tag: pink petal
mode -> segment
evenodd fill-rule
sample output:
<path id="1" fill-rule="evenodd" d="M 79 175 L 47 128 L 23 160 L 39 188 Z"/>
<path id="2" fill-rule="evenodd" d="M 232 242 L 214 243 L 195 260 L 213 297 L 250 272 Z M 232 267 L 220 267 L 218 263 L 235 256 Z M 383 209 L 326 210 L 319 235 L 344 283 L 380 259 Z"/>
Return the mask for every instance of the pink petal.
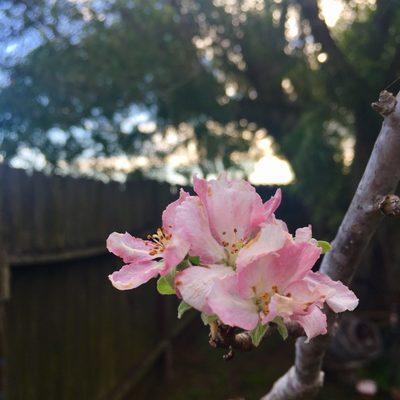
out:
<path id="1" fill-rule="evenodd" d="M 162 215 L 163 227 L 163 231 L 171 235 L 171 239 L 165 244 L 165 249 L 162 255 L 165 261 L 164 267 L 161 274 L 164 275 L 181 262 L 186 256 L 189 250 L 189 244 L 179 233 L 180 229 L 179 225 L 176 221 L 176 214 L 179 207 L 186 199 L 190 197 L 188 193 L 181 189 L 179 198 L 167 206 Z"/>
<path id="2" fill-rule="evenodd" d="M 162 218 L 163 229 L 165 232 L 169 232 L 174 228 L 175 224 L 175 216 L 176 208 L 185 201 L 186 198 L 190 195 L 182 189 L 180 191 L 180 195 L 178 199 L 167 206 L 165 210 L 163 211 Z"/>
<path id="3" fill-rule="evenodd" d="M 327 323 L 326 316 L 318 307 L 314 306 L 315 307 L 310 307 L 309 313 L 305 315 L 294 315 L 291 319 L 299 323 L 303 328 L 307 336 L 307 342 L 315 336 L 322 335 L 327 333 Z"/>
<path id="4" fill-rule="evenodd" d="M 267 252 L 258 256 L 248 257 L 251 261 L 247 264 L 246 258 L 238 259 L 238 286 L 242 295 L 248 296 L 254 285 L 258 291 L 258 287 L 255 283 L 259 279 L 260 288 L 270 291 L 273 286 L 277 287 L 281 293 L 286 294 L 285 289 L 296 281 L 302 280 L 311 269 L 320 255 L 320 249 L 316 246 L 310 243 L 296 243 L 288 239 L 280 250 Z"/>
<path id="5" fill-rule="evenodd" d="M 229 180 L 223 175 L 216 180 L 208 181 L 194 177 L 194 189 L 200 198 L 207 212 L 209 219 L 212 234 L 220 243 L 224 242 L 235 243 L 248 237 L 266 218 L 263 204 L 260 197 L 249 183 L 242 180 Z"/>
<path id="6" fill-rule="evenodd" d="M 164 267 L 161 274 L 164 275 L 169 272 L 172 268 L 176 267 L 186 256 L 189 250 L 189 244 L 186 240 L 182 238 L 178 232 L 173 234 L 170 240 L 167 244 L 164 251 L 163 255 L 164 261 Z"/>
<path id="7" fill-rule="evenodd" d="M 295 235 L 295 240 L 297 243 L 301 243 L 310 241 L 312 238 L 312 232 L 310 224 L 308 227 L 305 227 L 297 229 Z"/>
<path id="8" fill-rule="evenodd" d="M 266 220 L 268 220 L 277 209 L 279 206 L 281 202 L 282 198 L 282 193 L 281 188 L 277 189 L 275 193 L 268 201 L 264 203 L 264 211 L 266 216 Z"/>
<path id="9" fill-rule="evenodd" d="M 238 291 L 242 297 L 247 298 L 253 297 L 255 295 L 260 296 L 266 292 L 269 292 L 275 284 L 276 266 L 276 258 L 278 257 L 275 252 L 270 254 L 262 255 L 240 270 L 237 274 L 237 287 Z"/>
<path id="10" fill-rule="evenodd" d="M 321 248 L 310 242 L 303 242 L 299 243 L 293 242 L 287 242 L 283 248 L 277 251 L 279 256 L 276 260 L 277 265 L 275 268 L 276 274 L 275 279 L 275 283 L 279 288 L 284 289 L 292 283 L 297 281 L 303 279 L 315 264 L 321 253 Z"/>
<path id="11" fill-rule="evenodd" d="M 138 263 L 125 265 L 118 271 L 113 272 L 109 277 L 111 282 L 114 287 L 120 290 L 126 290 L 135 288 L 147 282 L 152 278 L 157 276 L 160 271 L 160 263 L 156 262 L 144 262 L 142 263 Z"/>
<path id="12" fill-rule="evenodd" d="M 280 250 L 285 244 L 287 240 L 291 238 L 290 234 L 282 228 L 282 225 L 278 224 L 266 224 L 261 229 L 257 236 L 249 242 L 239 251 L 236 263 L 238 272 L 240 270 L 260 256 Z"/>
<path id="13" fill-rule="evenodd" d="M 352 311 L 357 307 L 359 301 L 356 295 L 349 288 L 339 281 L 334 281 L 324 274 L 319 272 L 310 272 L 305 279 L 312 287 L 316 288 L 326 297 L 326 301 L 330 308 L 336 313 L 343 312 L 347 310 Z"/>
<path id="14" fill-rule="evenodd" d="M 153 243 L 149 241 L 145 241 L 139 238 L 135 238 L 128 233 L 121 234 L 123 233 L 112 232 L 109 236 L 107 240 L 107 247 L 109 251 L 122 258 L 125 263 L 140 262 L 145 261 L 149 261 L 155 257 L 149 256 L 149 251 L 152 247 Z"/>
<path id="15" fill-rule="evenodd" d="M 190 244 L 190 254 L 192 255 L 199 256 L 202 263 L 207 264 L 219 263 L 225 256 L 224 250 L 214 238 L 211 233 L 208 218 L 203 205 L 198 197 L 192 196 L 186 199 L 177 209 L 176 214 L 176 223 L 179 227 L 180 233 L 185 240 Z"/>
<path id="16" fill-rule="evenodd" d="M 271 322 L 274 318 L 278 316 L 287 319 L 291 317 L 294 313 L 296 306 L 293 298 L 284 296 L 277 294 L 273 295 L 269 304 L 269 310 L 268 314 L 263 317 L 262 322 L 265 323 Z"/>
<path id="17" fill-rule="evenodd" d="M 323 307 L 324 298 L 318 290 L 311 289 L 309 284 L 304 280 L 293 282 L 283 293 L 273 295 L 269 304 L 269 314 L 264 318 L 263 322 L 268 322 L 277 316 L 283 317 L 284 319 L 289 318 L 293 315 L 305 315 L 309 313 L 311 307 L 316 306 Z"/>
<path id="18" fill-rule="evenodd" d="M 207 301 L 212 313 L 216 314 L 221 321 L 225 324 L 238 327 L 247 330 L 252 330 L 257 326 L 259 319 L 258 310 L 252 299 L 245 299 L 238 294 L 236 283 L 236 276 L 229 276 L 221 280 L 216 281 L 210 293 L 207 298 Z"/>
<path id="19" fill-rule="evenodd" d="M 181 296 L 184 301 L 199 311 L 205 312 L 208 314 L 212 314 L 212 313 L 206 302 L 206 298 L 212 289 L 214 282 L 229 275 L 233 275 L 234 271 L 229 267 L 221 265 L 213 265 L 208 268 L 197 266 L 190 267 L 178 273 L 175 279 L 175 285 L 179 295 Z"/>
<path id="20" fill-rule="evenodd" d="M 280 225 L 281 229 L 282 229 L 287 232 L 289 232 L 287 225 L 283 220 L 278 219 L 273 215 L 274 216 L 270 217 L 269 222 L 278 225 Z"/>
<path id="21" fill-rule="evenodd" d="M 321 291 L 311 285 L 304 279 L 295 282 L 288 286 L 285 290 L 285 295 L 290 296 L 293 300 L 295 304 L 295 312 L 300 314 L 304 314 L 308 312 L 309 305 L 313 304 L 322 307 L 325 300 L 325 296 L 321 292 Z"/>

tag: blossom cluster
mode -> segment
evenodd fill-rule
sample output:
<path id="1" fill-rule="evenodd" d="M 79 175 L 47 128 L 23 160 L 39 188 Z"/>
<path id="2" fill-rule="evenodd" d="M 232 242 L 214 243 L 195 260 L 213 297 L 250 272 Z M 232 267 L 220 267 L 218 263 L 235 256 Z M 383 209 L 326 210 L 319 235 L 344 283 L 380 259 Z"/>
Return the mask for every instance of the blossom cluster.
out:
<path id="1" fill-rule="evenodd" d="M 223 324 L 249 331 L 260 329 L 263 333 L 271 322 L 284 329 L 286 323 L 296 323 L 301 325 L 309 339 L 327 332 L 327 321 L 322 309 L 325 303 L 336 313 L 354 309 L 359 302 L 355 294 L 339 281 L 334 281 L 324 274 L 311 271 L 322 252 L 321 244 L 312 237 L 311 226 L 297 229 L 294 236 L 290 234 L 285 223 L 274 215 L 281 202 L 281 190 L 264 203 L 253 187 L 245 180 L 229 180 L 226 175 L 210 181 L 194 177 L 194 196 L 182 190 L 178 199 L 166 207 L 162 217 L 162 227 L 146 241 L 126 233 L 112 233 L 106 241 L 109 251 L 122 258 L 126 266 L 108 276 L 113 285 L 120 290 L 132 289 L 160 275 L 157 286 L 162 294 L 175 294 L 182 300 L 180 311 L 192 308 L 201 311 L 204 321 L 218 320 Z"/>

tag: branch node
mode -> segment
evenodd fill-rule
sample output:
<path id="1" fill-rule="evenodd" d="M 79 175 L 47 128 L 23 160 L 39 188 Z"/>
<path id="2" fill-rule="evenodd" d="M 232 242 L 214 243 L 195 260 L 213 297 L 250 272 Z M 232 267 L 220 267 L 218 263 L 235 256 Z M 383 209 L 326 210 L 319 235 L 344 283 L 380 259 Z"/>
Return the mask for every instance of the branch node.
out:
<path id="1" fill-rule="evenodd" d="M 378 101 L 371 104 L 372 109 L 377 112 L 381 114 L 383 116 L 387 116 L 391 114 L 395 109 L 397 102 L 396 97 L 391 93 L 385 90 L 384 90 L 380 92 L 380 93 Z"/>
<path id="2" fill-rule="evenodd" d="M 394 217 L 400 217 L 400 199 L 398 196 L 393 194 L 389 194 L 388 196 L 387 194 L 379 204 L 379 209 L 384 215 Z"/>

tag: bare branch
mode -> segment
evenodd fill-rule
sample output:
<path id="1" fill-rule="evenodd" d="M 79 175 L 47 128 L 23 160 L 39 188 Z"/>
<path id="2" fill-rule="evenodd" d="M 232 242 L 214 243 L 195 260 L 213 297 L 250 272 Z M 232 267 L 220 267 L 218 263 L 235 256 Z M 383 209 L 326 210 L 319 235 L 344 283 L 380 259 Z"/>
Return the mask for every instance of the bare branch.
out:
<path id="1" fill-rule="evenodd" d="M 366 169 L 333 243 L 333 250 L 324 257 L 320 270 L 334 280 L 340 280 L 345 284 L 350 284 L 363 253 L 383 216 L 380 211 L 382 199 L 395 191 L 400 179 L 400 92 L 397 96 L 397 103 L 394 96 L 383 92 L 374 107 L 386 110 L 381 130 L 376 142 Z M 305 344 L 305 337 L 299 338 L 296 343 L 296 352 L 295 365 L 282 377 L 275 384 L 270 392 L 261 400 L 282 400 L 312 398 L 322 385 L 323 375 L 321 368 L 323 358 L 331 337 L 334 333 L 336 315 L 327 310 L 328 322 L 328 335 L 320 336 Z M 391 111 L 387 108 L 387 104 L 392 104 Z"/>

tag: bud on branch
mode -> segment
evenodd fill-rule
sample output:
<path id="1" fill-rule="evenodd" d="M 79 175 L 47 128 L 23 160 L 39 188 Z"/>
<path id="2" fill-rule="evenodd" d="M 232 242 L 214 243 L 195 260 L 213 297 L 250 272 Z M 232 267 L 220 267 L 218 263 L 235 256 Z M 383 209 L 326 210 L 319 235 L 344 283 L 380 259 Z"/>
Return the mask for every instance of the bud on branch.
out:
<path id="1" fill-rule="evenodd" d="M 400 199 L 397 195 L 391 194 L 386 196 L 385 197 L 380 203 L 379 206 L 380 211 L 386 216 L 399 217 L 400 215 Z"/>

